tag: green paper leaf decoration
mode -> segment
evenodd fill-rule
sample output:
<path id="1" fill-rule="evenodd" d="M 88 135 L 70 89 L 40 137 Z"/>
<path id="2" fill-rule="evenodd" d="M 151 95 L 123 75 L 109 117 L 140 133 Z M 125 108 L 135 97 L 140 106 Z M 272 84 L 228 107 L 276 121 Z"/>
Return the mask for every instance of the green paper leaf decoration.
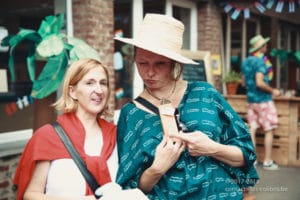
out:
<path id="1" fill-rule="evenodd" d="M 17 45 L 19 45 L 22 41 L 26 40 L 30 41 L 34 45 L 40 42 L 41 39 L 39 35 L 35 31 L 28 29 L 20 29 L 20 30 L 17 35 L 15 35 L 11 37 L 9 37 L 9 41 L 8 42 L 9 46 L 11 46 L 9 55 L 9 60 L 8 64 L 11 77 L 11 81 L 15 81 L 14 62 L 14 51 Z"/>
<path id="2" fill-rule="evenodd" d="M 62 38 L 57 35 L 52 34 L 52 35 L 49 36 L 43 39 L 38 45 L 36 49 L 37 53 L 42 57 L 48 57 L 55 56 L 61 54 L 64 48 L 64 44 Z"/>
<path id="3" fill-rule="evenodd" d="M 42 21 L 40 26 L 38 32 L 41 36 L 43 38 L 44 38 L 52 34 L 59 34 L 64 25 L 64 16 L 65 16 L 62 12 L 61 14 L 54 16 L 48 16 L 44 18 L 46 19 Z"/>
<path id="4" fill-rule="evenodd" d="M 300 51 L 296 51 L 296 53 L 295 51 L 293 55 L 296 62 L 299 68 L 300 66 Z"/>
<path id="5" fill-rule="evenodd" d="M 30 79 L 33 83 L 31 94 L 33 98 L 43 99 L 58 89 L 62 81 L 68 64 L 76 60 L 86 58 L 92 58 L 100 61 L 99 53 L 82 40 L 75 38 L 69 38 L 64 34 L 60 33 L 65 23 L 65 16 L 63 13 L 55 16 L 48 16 L 42 21 L 38 31 L 27 29 L 21 29 L 15 36 L 8 36 L 3 39 L 1 43 L 4 46 L 10 46 L 9 59 L 8 63 L 11 76 L 11 82 L 15 81 L 14 62 L 14 51 L 17 45 L 24 40 L 29 41 L 29 47 L 26 61 Z M 36 60 L 44 60 L 46 63 L 37 79 L 35 79 L 35 65 Z"/>
<path id="6" fill-rule="evenodd" d="M 8 66 L 11 77 L 11 81 L 14 82 L 15 80 L 14 64 L 13 49 L 14 51 L 15 46 L 12 46 L 10 49 L 10 55 L 8 61 Z"/>
<path id="7" fill-rule="evenodd" d="M 294 61 L 298 66 L 299 68 L 300 66 L 300 51 L 289 51 L 278 49 L 273 48 L 270 54 L 270 55 L 274 57 L 278 57 L 280 62 L 283 67 L 286 61 Z"/>
<path id="8" fill-rule="evenodd" d="M 100 57 L 98 52 L 87 44 L 83 40 L 71 37 L 68 39 L 69 44 L 73 45 L 73 47 L 70 52 L 70 58 L 71 62 L 79 59 L 88 58 L 92 58 L 96 60 L 100 61 Z"/>
<path id="9" fill-rule="evenodd" d="M 1 46 L 6 47 L 6 46 L 10 46 L 9 42 L 13 36 L 11 35 L 9 35 L 5 37 L 1 40 Z"/>
<path id="10" fill-rule="evenodd" d="M 27 63 L 27 67 L 29 75 L 30 80 L 33 81 L 35 80 L 35 46 L 34 44 L 30 44 L 29 51 L 28 49 Z"/>
<path id="11" fill-rule="evenodd" d="M 31 35 L 37 34 L 34 30 L 26 29 L 20 29 L 20 31 L 15 35 L 10 38 L 9 43 L 10 46 L 15 46 L 17 45 L 22 41 L 26 39 L 30 39 L 29 40 L 33 37 L 28 37 Z"/>
<path id="12" fill-rule="evenodd" d="M 274 57 L 278 57 L 281 64 L 283 66 L 286 61 L 288 57 L 288 52 L 283 50 L 277 49 L 272 49 L 270 53 L 270 55 Z"/>
<path id="13" fill-rule="evenodd" d="M 36 79 L 33 83 L 32 92 L 31 94 L 33 98 L 41 99 L 49 95 L 58 89 L 63 79 L 68 63 L 67 54 L 63 51 L 60 55 L 51 57 L 49 58 L 37 80 Z"/>

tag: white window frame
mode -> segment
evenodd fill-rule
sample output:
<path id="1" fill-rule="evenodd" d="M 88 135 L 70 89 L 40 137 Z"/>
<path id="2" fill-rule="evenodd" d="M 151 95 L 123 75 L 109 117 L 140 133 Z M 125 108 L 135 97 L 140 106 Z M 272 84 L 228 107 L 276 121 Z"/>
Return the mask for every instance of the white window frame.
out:
<path id="1" fill-rule="evenodd" d="M 173 12 L 172 7 L 173 5 L 184 8 L 189 9 L 190 9 L 191 15 L 191 21 L 190 28 L 191 26 L 190 35 L 190 50 L 195 51 L 197 50 L 197 43 L 198 45 L 197 38 L 198 34 L 197 27 L 197 6 L 195 2 L 193 2 L 185 0 L 166 0 L 166 13 L 167 15 L 172 16 Z"/>
<path id="2" fill-rule="evenodd" d="M 224 71 L 223 75 L 225 75 L 231 68 L 231 58 L 230 60 L 231 54 L 231 42 L 232 24 L 232 20 L 230 16 L 231 15 L 227 15 L 226 30 L 226 62 L 227 63 L 224 65 L 228 67 L 224 67 Z M 241 42 L 242 42 L 241 49 L 242 55 L 241 59 L 243 60 L 247 57 L 248 49 L 246 48 L 247 44 L 247 29 L 246 19 L 243 18 L 241 30 L 242 35 Z M 247 20 L 250 20 L 256 23 L 256 34 L 260 34 L 261 30 L 261 25 L 259 20 L 255 18 L 251 18 L 253 19 L 247 19 Z"/>
<path id="3" fill-rule="evenodd" d="M 296 49 L 300 49 L 300 32 L 295 28 L 289 25 L 284 25 L 278 30 L 277 45 L 279 49 L 282 49 L 291 50 L 291 32 L 293 31 L 297 31 L 297 34 L 295 39 L 296 43 Z M 276 73 L 278 74 L 277 76 L 276 83 L 276 87 L 278 88 L 280 87 L 282 83 L 280 82 L 281 78 L 281 76 L 280 69 L 282 68 L 281 64 L 279 60 L 279 58 L 277 58 L 277 69 Z M 282 47 L 281 44 L 281 33 L 283 29 L 287 30 L 288 34 L 287 39 L 287 47 Z M 296 70 L 296 81 L 300 80 L 300 70 L 298 67 Z M 287 74 L 286 74 L 287 76 L 289 75 Z"/>

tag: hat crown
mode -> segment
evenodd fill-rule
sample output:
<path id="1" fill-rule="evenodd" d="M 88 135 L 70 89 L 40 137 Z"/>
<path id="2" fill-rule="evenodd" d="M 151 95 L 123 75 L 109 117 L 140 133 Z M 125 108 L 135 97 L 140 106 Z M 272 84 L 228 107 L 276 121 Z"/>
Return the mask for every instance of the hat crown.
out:
<path id="1" fill-rule="evenodd" d="M 142 42 L 148 45 L 153 46 L 153 48 L 157 47 L 162 48 L 166 50 L 173 51 L 179 53 L 182 47 L 183 39 L 182 40 L 184 29 L 184 24 L 172 17 L 168 16 L 163 16 L 159 14 L 147 14 L 144 19 L 142 23 L 139 27 L 136 37 L 136 41 Z"/>
<path id="2" fill-rule="evenodd" d="M 252 38 L 250 40 L 249 44 L 253 46 L 254 45 L 258 42 L 258 41 L 263 40 L 265 39 L 261 36 L 263 35 L 257 35 Z"/>
<path id="3" fill-rule="evenodd" d="M 141 48 L 166 57 L 177 62 L 187 64 L 199 64 L 186 56 L 181 55 L 181 50 L 183 42 L 184 24 L 171 16 L 159 14 L 147 13 L 144 19 L 137 29 L 137 33 L 134 38 L 124 38 L 116 37 L 115 39 L 125 43 L 133 45 L 136 47 Z"/>
<path id="4" fill-rule="evenodd" d="M 265 38 L 261 35 L 258 35 L 254 36 L 254 37 L 250 39 L 249 43 L 251 47 L 250 47 L 249 51 L 250 53 L 255 51 L 262 47 L 263 45 L 267 43 L 270 39 L 269 37 Z"/>

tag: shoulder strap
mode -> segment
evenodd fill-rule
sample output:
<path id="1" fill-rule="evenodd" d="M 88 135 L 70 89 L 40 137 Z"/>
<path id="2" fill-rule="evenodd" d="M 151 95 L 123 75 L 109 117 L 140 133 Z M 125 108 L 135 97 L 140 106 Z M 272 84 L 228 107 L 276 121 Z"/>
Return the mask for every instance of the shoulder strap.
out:
<path id="1" fill-rule="evenodd" d="M 135 101 L 139 102 L 141 104 L 152 111 L 153 112 L 159 115 L 159 111 L 157 107 L 144 98 L 143 98 L 139 96 L 136 98 L 135 97 Z"/>
<path id="2" fill-rule="evenodd" d="M 54 127 L 54 128 L 71 156 L 81 172 L 88 184 L 94 193 L 94 194 L 97 199 L 101 197 L 95 193 L 98 188 L 100 187 L 94 177 L 87 168 L 85 164 L 81 158 L 77 151 L 74 147 L 68 136 L 66 134 L 60 125 L 55 121 L 50 124 Z"/>
<path id="3" fill-rule="evenodd" d="M 134 100 L 138 102 L 158 115 L 159 115 L 159 109 L 153 104 L 144 98 L 139 96 Z M 188 131 L 186 127 L 182 124 L 179 121 L 179 112 L 177 108 L 175 108 L 175 112 L 174 114 L 176 123 L 178 130 L 185 132 L 187 132 Z"/>

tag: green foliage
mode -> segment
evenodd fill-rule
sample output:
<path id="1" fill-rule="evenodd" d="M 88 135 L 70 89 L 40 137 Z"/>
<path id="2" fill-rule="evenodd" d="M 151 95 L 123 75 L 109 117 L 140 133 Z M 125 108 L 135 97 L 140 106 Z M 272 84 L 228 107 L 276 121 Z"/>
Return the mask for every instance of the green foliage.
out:
<path id="1" fill-rule="evenodd" d="M 225 76 L 222 80 L 222 82 L 227 83 L 231 82 L 235 82 L 240 83 L 241 81 L 241 75 L 237 72 L 233 70 L 230 70 Z"/>
<path id="2" fill-rule="evenodd" d="M 10 46 L 9 59 L 8 65 L 12 83 L 15 81 L 14 58 L 14 53 L 16 46 L 25 41 L 29 42 L 29 46 L 26 60 L 30 79 L 33 83 L 31 95 L 35 98 L 42 99 L 58 89 L 63 79 L 66 70 L 69 64 L 76 60 L 84 58 L 93 58 L 97 60 L 100 60 L 98 52 L 92 48 L 82 40 L 75 38 L 69 37 L 62 33 L 61 31 L 65 23 L 65 14 L 59 14 L 54 16 L 48 16 L 42 21 L 38 31 L 20 28 L 20 31 L 15 35 L 5 37 L 2 41 L 1 46 Z M 42 59 L 46 61 L 46 63 L 36 80 L 35 69 L 35 63 L 37 59 Z"/>

